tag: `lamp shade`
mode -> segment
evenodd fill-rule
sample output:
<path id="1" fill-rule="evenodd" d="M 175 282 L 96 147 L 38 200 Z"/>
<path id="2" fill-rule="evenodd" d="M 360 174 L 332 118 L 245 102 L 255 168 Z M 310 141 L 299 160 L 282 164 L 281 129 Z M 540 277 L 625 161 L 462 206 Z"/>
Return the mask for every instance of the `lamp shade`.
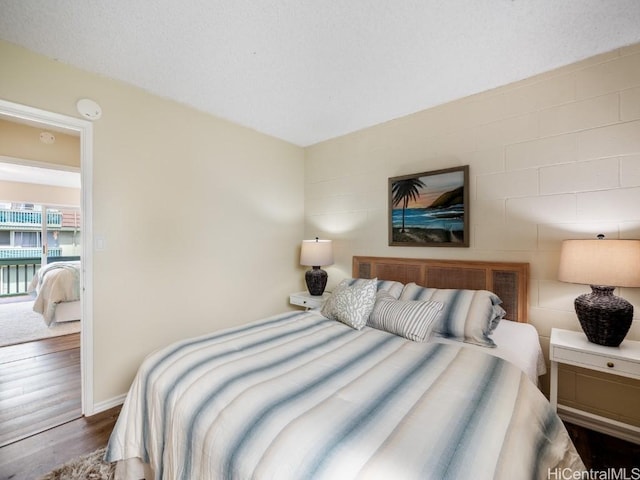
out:
<path id="1" fill-rule="evenodd" d="M 334 264 L 333 255 L 332 244 L 331 240 L 320 240 L 317 238 L 313 240 L 303 240 L 301 249 L 300 260 L 300 265 L 311 266 L 325 266 Z"/>
<path id="2" fill-rule="evenodd" d="M 590 239 L 586 240 L 563 240 L 558 276 L 559 281 L 572 283 L 621 287 L 640 287 L 640 240 L 611 240 Z"/>

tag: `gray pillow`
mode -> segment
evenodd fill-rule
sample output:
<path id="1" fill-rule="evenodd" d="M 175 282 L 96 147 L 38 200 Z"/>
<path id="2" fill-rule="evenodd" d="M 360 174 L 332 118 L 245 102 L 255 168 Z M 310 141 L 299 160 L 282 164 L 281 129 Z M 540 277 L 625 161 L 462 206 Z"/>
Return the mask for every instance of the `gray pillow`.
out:
<path id="1" fill-rule="evenodd" d="M 362 280 L 351 285 L 348 280 L 343 280 L 334 290 L 323 306 L 321 313 L 326 317 L 333 320 L 337 320 L 358 330 L 362 329 L 366 324 L 374 305 L 377 288 L 377 279 Z"/>

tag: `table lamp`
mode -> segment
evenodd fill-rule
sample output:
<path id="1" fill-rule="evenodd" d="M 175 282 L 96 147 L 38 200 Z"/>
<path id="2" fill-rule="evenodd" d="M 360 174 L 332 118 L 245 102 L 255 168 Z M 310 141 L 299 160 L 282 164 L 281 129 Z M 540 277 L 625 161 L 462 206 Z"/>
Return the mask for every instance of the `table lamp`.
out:
<path id="1" fill-rule="evenodd" d="M 564 240 L 562 244 L 558 280 L 565 282 L 591 285 L 592 292 L 576 298 L 574 304 L 578 319 L 583 330 L 590 342 L 607 346 L 619 346 L 630 328 L 633 317 L 633 305 L 626 300 L 613 294 L 614 287 L 640 287 L 640 240 L 605 240 L 603 235 L 598 235 L 598 239 L 582 240 Z"/>
<path id="2" fill-rule="evenodd" d="M 301 265 L 313 267 L 305 273 L 305 278 L 308 290 L 311 295 L 318 296 L 322 295 L 326 286 L 328 275 L 326 271 L 319 267 L 333 264 L 333 257 L 332 244 L 331 240 L 320 240 L 317 236 L 314 240 L 303 240 L 301 249 L 300 260 Z"/>

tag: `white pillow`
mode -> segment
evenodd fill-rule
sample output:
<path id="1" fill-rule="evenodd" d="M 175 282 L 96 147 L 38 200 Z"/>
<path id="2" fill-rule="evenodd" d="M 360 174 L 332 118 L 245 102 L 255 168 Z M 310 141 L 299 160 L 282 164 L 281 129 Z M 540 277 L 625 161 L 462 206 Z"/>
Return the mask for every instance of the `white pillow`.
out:
<path id="1" fill-rule="evenodd" d="M 350 285 L 348 280 L 343 280 L 334 290 L 323 306 L 321 313 L 326 317 L 333 320 L 337 320 L 358 330 L 362 329 L 366 324 L 374 305 L 377 288 L 377 279 L 362 280 L 352 285 Z"/>
<path id="2" fill-rule="evenodd" d="M 431 301 L 407 301 L 397 300 L 386 291 L 379 291 L 377 296 L 375 304 L 367 325 L 377 329 L 398 335 L 413 341 L 422 342 L 428 339 L 438 316 L 443 307 L 443 303 Z"/>

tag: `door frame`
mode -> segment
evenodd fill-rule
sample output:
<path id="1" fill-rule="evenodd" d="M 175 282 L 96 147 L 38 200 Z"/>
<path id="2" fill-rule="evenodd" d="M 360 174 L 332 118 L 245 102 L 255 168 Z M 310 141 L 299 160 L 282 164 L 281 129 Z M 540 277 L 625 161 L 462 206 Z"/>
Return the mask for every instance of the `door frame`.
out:
<path id="1" fill-rule="evenodd" d="M 94 362 L 93 341 L 93 255 L 92 202 L 93 168 L 93 124 L 89 121 L 52 112 L 0 99 L 0 116 L 58 129 L 80 135 L 81 190 L 82 266 L 80 291 L 81 297 L 82 321 L 81 336 L 81 392 L 82 414 L 88 416 L 94 414 L 93 381 L 93 366 Z"/>

